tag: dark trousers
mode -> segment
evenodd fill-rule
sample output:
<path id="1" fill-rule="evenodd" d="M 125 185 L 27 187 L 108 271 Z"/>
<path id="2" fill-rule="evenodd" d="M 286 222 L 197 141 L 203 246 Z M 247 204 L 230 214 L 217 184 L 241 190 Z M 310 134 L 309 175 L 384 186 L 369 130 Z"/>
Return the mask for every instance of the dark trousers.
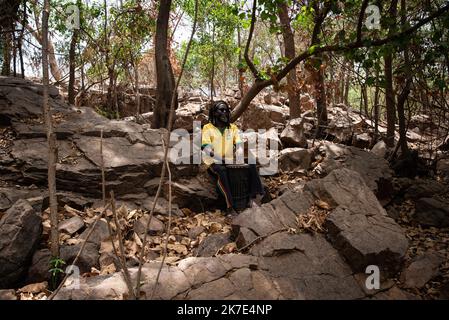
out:
<path id="1" fill-rule="evenodd" d="M 233 206 L 233 202 L 227 170 L 226 165 L 216 164 L 212 164 L 208 169 L 209 174 L 216 180 L 217 188 L 224 198 L 225 199 L 227 208 L 231 208 Z M 250 164 L 248 172 L 249 176 L 249 194 L 250 198 L 255 198 L 257 194 L 264 195 L 264 189 L 255 164 Z"/>

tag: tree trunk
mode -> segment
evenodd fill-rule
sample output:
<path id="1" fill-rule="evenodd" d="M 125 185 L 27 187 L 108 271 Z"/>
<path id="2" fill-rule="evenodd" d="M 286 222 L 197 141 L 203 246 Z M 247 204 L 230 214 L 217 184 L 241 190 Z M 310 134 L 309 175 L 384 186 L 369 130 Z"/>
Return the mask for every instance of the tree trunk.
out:
<path id="1" fill-rule="evenodd" d="M 78 34 L 78 30 L 74 30 L 73 33 L 70 45 L 69 56 L 69 74 L 68 95 L 68 102 L 71 104 L 75 104 L 75 76 L 76 60 L 75 62 L 76 55 L 76 51 Z"/>
<path id="2" fill-rule="evenodd" d="M 156 26 L 155 47 L 156 79 L 157 81 L 156 103 L 154 111 L 152 126 L 154 128 L 168 127 L 168 120 L 171 101 L 170 101 L 175 85 L 175 81 L 174 76 L 169 58 L 167 44 L 169 21 L 169 16 L 172 0 L 161 0 L 160 3 Z M 175 109 L 178 107 L 176 102 Z"/>
<path id="3" fill-rule="evenodd" d="M 324 70 L 320 67 L 317 73 L 317 80 L 315 88 L 317 94 L 317 98 L 316 102 L 317 102 L 318 126 L 317 137 L 322 136 L 323 130 L 325 126 L 327 126 L 328 121 L 327 110 L 327 103 L 326 98 Z M 319 55 L 320 62 L 321 55 Z"/>
<path id="4" fill-rule="evenodd" d="M 25 72 L 23 56 L 23 41 L 24 31 L 25 27 L 24 27 L 26 19 L 26 0 L 23 0 L 23 6 L 24 10 L 23 14 L 22 25 L 19 36 L 18 43 L 19 58 L 21 71 L 21 78 L 25 78 Z"/>
<path id="5" fill-rule="evenodd" d="M 342 101 L 347 107 L 349 104 L 349 99 L 350 81 L 350 72 L 348 71 L 343 86 L 344 84 L 343 91 L 343 101 Z M 348 65 L 351 69 L 352 71 L 352 63 L 348 63 Z"/>
<path id="6" fill-rule="evenodd" d="M 223 58 L 223 94 L 226 94 L 227 88 L 227 59 L 225 55 Z"/>
<path id="7" fill-rule="evenodd" d="M 55 54 L 55 50 L 52 42 L 49 37 L 48 42 L 48 58 L 50 66 L 50 71 L 53 77 L 56 81 L 60 81 L 62 76 L 61 77 L 61 72 L 58 65 Z M 42 47 L 42 36 L 41 32 L 38 32 L 31 27 L 31 26 L 27 25 L 26 28 L 34 37 L 39 43 Z"/>
<path id="8" fill-rule="evenodd" d="M 278 3 L 278 13 L 281 24 L 283 38 L 284 44 L 284 51 L 285 57 L 291 60 L 296 56 L 295 51 L 295 44 L 293 32 L 291 28 L 288 7 L 286 2 Z M 301 116 L 300 101 L 300 97 L 298 87 L 298 83 L 296 75 L 296 68 L 293 68 L 287 76 L 288 95 L 289 101 L 290 119 L 296 118 Z"/>
<path id="9" fill-rule="evenodd" d="M 368 99 L 367 88 L 366 84 L 363 84 L 362 87 L 363 100 L 363 104 L 364 112 L 366 117 L 369 117 L 368 104 Z"/>
<path id="10" fill-rule="evenodd" d="M 12 31 L 11 36 L 12 34 L 12 39 L 13 57 L 12 59 L 13 63 L 13 76 L 16 77 L 17 77 L 17 47 L 16 40 L 15 31 Z M 11 30 L 13 30 L 15 29 L 15 25 L 13 22 L 11 25 Z"/>
<path id="11" fill-rule="evenodd" d="M 389 147 L 394 147 L 395 127 L 396 118 L 395 101 L 393 85 L 392 66 L 392 54 L 390 53 L 384 56 L 384 68 L 386 84 L 385 92 L 386 106 L 387 131 L 386 144 Z"/>
<path id="12" fill-rule="evenodd" d="M 48 182 L 49 192 L 50 214 L 51 233 L 50 237 L 51 243 L 51 253 L 53 257 L 59 257 L 59 246 L 58 223 L 57 201 L 56 194 L 56 169 L 57 155 L 56 136 L 53 131 L 52 116 L 49 101 L 49 83 L 48 60 L 48 23 L 50 7 L 49 0 L 44 0 L 44 9 L 42 13 L 42 56 L 43 78 L 43 111 L 45 120 L 48 145 Z"/>
<path id="13" fill-rule="evenodd" d="M 106 108 L 111 111 L 116 111 L 115 108 L 113 89 L 114 88 L 115 68 L 114 63 L 112 63 L 107 66 L 108 70 L 108 78 L 107 97 L 106 104 L 107 102 Z M 106 59 L 107 62 L 110 59 Z"/>
<path id="14" fill-rule="evenodd" d="M 238 66 L 239 64 L 238 71 L 238 78 L 237 80 L 241 98 L 242 98 L 244 94 L 244 89 L 243 91 L 244 85 L 244 69 L 242 65 L 243 63 L 241 48 L 241 34 L 240 27 L 238 24 L 237 29 L 237 44 L 239 49 Z M 238 4 L 238 0 L 235 0 L 235 4 Z"/>
<path id="15" fill-rule="evenodd" d="M 393 85 L 393 55 L 391 52 L 384 55 L 384 69 L 386 85 L 385 92 L 386 105 L 387 121 L 387 130 L 386 145 L 389 147 L 394 147 L 395 128 L 396 118 L 395 95 Z M 390 5 L 389 14 L 391 19 L 395 21 L 397 14 L 397 0 L 393 0 Z M 394 31 L 395 22 L 394 21 L 389 30 L 389 34 L 392 34 Z"/>
<path id="16" fill-rule="evenodd" d="M 405 83 L 401 93 L 398 98 L 397 105 L 398 119 L 400 139 L 401 155 L 404 157 L 408 156 L 409 152 L 406 135 L 407 131 L 404 106 L 410 92 L 410 88 L 413 78 L 411 74 L 410 65 L 410 61 L 409 57 L 408 46 L 406 46 L 404 50 L 405 77 Z M 407 28 L 406 27 L 406 5 L 404 0 L 401 0 L 401 24 L 403 29 Z"/>
<path id="17" fill-rule="evenodd" d="M 2 68 L 1 75 L 6 76 L 10 76 L 11 68 L 10 69 L 11 61 L 11 32 L 4 32 L 3 35 L 3 63 Z"/>
<path id="18" fill-rule="evenodd" d="M 378 127 L 379 123 L 379 86 L 378 81 L 379 73 L 376 69 L 376 76 L 375 74 L 376 80 L 376 86 L 374 96 L 374 118 L 375 136 L 375 140 L 377 140 L 379 133 Z"/>
<path id="19" fill-rule="evenodd" d="M 139 75 L 138 68 L 138 63 L 136 60 L 134 63 L 134 71 L 135 87 L 135 91 L 136 109 L 136 116 L 140 115 L 141 113 L 140 93 Z"/>
<path id="20" fill-rule="evenodd" d="M 55 80 L 55 81 L 59 82 L 61 79 L 62 78 L 60 69 L 58 65 L 55 53 L 55 50 L 52 41 L 49 40 L 48 45 L 48 56 L 50 65 L 50 69 L 51 73 Z"/>
<path id="21" fill-rule="evenodd" d="M 215 24 L 213 24 L 212 39 L 212 64 L 210 82 L 210 101 L 213 101 L 213 98 L 215 90 L 214 84 L 215 70 L 215 43 L 214 45 L 215 37 Z"/>

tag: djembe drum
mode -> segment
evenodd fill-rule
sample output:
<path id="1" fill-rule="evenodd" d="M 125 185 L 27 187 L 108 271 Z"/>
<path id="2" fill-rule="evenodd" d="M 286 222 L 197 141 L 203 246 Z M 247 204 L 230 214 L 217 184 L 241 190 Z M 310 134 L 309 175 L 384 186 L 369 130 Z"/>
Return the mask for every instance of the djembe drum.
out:
<path id="1" fill-rule="evenodd" d="M 250 198 L 249 193 L 249 164 L 230 164 L 226 165 L 227 173 L 230 186 L 230 190 L 232 195 L 234 209 L 240 210 L 247 208 L 249 203 Z"/>

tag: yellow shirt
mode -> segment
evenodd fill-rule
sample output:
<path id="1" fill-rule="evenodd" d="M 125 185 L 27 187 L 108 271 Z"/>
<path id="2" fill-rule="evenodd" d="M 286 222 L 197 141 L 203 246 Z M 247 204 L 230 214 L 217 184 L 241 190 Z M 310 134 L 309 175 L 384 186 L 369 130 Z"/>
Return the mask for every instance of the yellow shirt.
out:
<path id="1" fill-rule="evenodd" d="M 211 123 L 209 123 L 203 126 L 202 133 L 202 147 L 211 146 L 214 155 L 220 156 L 223 159 L 233 159 L 233 146 L 236 144 L 241 143 L 241 140 L 238 127 L 234 124 L 230 124 L 230 127 L 225 129 L 223 135 L 220 130 Z M 214 159 L 207 155 L 203 155 L 203 162 L 208 166 L 214 163 Z"/>

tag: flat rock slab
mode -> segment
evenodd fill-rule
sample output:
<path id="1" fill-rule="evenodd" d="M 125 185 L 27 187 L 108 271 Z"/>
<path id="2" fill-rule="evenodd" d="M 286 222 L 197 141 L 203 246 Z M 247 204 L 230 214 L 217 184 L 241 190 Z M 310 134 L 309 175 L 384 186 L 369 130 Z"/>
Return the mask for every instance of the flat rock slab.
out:
<path id="1" fill-rule="evenodd" d="M 40 189 L 27 189 L 15 187 L 0 187 L 0 211 L 5 211 L 11 207 L 17 200 L 22 199 L 33 198 L 46 195 L 45 191 Z"/>
<path id="2" fill-rule="evenodd" d="M 196 255 L 200 257 L 211 257 L 215 255 L 222 247 L 231 242 L 230 235 L 229 233 L 216 233 L 208 236 L 200 243 L 196 251 Z"/>
<path id="3" fill-rule="evenodd" d="M 133 144 L 123 137 L 112 137 L 103 140 L 103 148 L 104 168 L 126 168 L 142 166 L 158 165 L 161 164 L 163 157 L 163 151 L 162 147 L 151 147 L 139 142 Z M 96 137 L 80 136 L 74 139 L 74 141 L 77 146 L 85 155 L 89 160 L 93 162 L 96 166 L 101 167 L 100 145 L 101 139 Z"/>
<path id="4" fill-rule="evenodd" d="M 58 226 L 58 230 L 67 233 L 71 235 L 77 232 L 84 227 L 84 220 L 77 216 L 74 216 L 74 217 L 61 221 Z"/>
<path id="5" fill-rule="evenodd" d="M 323 235 L 297 234 L 290 234 L 286 232 L 280 232 L 266 238 L 251 249 L 251 254 L 264 257 L 260 260 L 260 268 L 267 271 L 272 277 L 276 278 L 278 283 L 285 298 L 296 299 L 357 299 L 362 298 L 364 294 L 352 275 L 352 271 L 346 264 L 337 251 L 328 243 Z"/>
<path id="6" fill-rule="evenodd" d="M 243 255 L 226 255 L 215 258 L 188 258 L 180 261 L 177 267 L 164 266 L 160 275 L 160 279 L 153 298 L 158 299 L 185 299 L 189 300 L 206 299 L 278 299 L 282 297 L 275 283 L 266 272 L 257 270 L 257 258 Z M 80 288 L 76 289 L 72 286 L 64 287 L 54 299 L 122 299 L 127 296 L 127 287 L 120 272 L 106 276 L 100 276 L 82 279 Z M 141 289 L 148 300 L 151 296 L 160 264 L 155 262 L 144 264 L 142 271 L 142 278 L 143 284 Z M 135 281 L 137 268 L 130 268 L 131 280 Z"/>

